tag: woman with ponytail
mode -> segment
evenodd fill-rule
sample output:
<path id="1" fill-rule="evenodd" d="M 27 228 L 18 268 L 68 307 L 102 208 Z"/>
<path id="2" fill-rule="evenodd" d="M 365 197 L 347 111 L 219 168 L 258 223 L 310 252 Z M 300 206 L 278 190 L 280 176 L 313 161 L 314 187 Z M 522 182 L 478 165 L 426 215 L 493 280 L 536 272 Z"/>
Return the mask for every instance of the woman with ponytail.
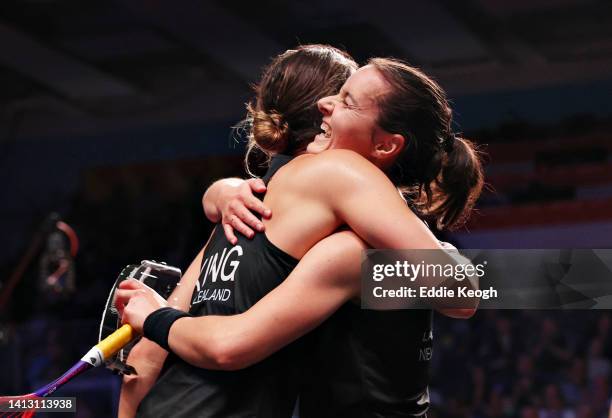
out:
<path id="1" fill-rule="evenodd" d="M 432 249 L 443 248 L 419 217 L 431 218 L 446 228 L 455 227 L 466 217 L 482 186 L 482 171 L 477 153 L 467 141 L 454 137 L 450 131 L 451 113 L 442 90 L 421 72 L 398 61 L 377 58 L 350 76 L 338 93 L 326 97 L 294 114 L 289 111 L 294 102 L 282 99 L 310 93 L 290 80 L 304 76 L 294 71 L 268 70 L 257 91 L 257 100 L 249 106 L 253 146 L 272 156 L 264 204 L 274 210 L 274 217 L 255 221 L 264 225 L 267 233 L 254 235 L 252 242 L 242 236 L 223 248 L 223 254 L 237 253 L 232 272 L 220 272 L 226 288 L 210 277 L 211 267 L 221 253 L 219 228 L 184 277 L 177 295 L 194 317 L 169 307 L 139 282 L 127 281 L 118 292 L 117 306 L 123 313 L 123 320 L 172 353 L 173 360 L 144 402 L 144 411 L 159 411 L 159 407 L 187 416 L 197 410 L 232 412 L 233 416 L 282 416 L 280 405 L 271 410 L 266 403 L 278 404 L 278 400 L 251 396 L 273 387 L 285 406 L 296 381 L 300 384 L 301 417 L 422 416 L 430 403 L 427 389 L 432 338 L 432 313 L 428 310 L 378 312 L 361 310 L 353 301 L 359 298 L 361 253 L 365 248 Z M 262 288 L 258 275 L 267 274 L 267 260 L 252 263 L 254 243 L 263 243 L 288 263 L 297 262 L 291 274 L 274 288 Z M 240 409 L 217 393 L 210 397 L 210 384 L 245 378 L 248 385 L 239 385 L 240 395 L 231 399 L 248 407 Z M 282 359 L 300 343 L 304 344 L 298 372 Z M 160 400 L 162 394 L 176 393 L 176 388 L 205 397 L 192 404 L 184 397 Z M 216 220 L 225 215 L 216 199 L 224 195 L 217 191 L 206 196 L 214 202 L 206 212 Z M 475 308 L 451 310 L 432 306 L 450 316 L 469 317 Z M 229 299 L 205 299 L 211 289 L 229 292 Z M 242 371 L 219 375 L 204 368 Z M 237 225 L 234 213 L 224 226 Z M 287 70 L 289 58 L 275 64 Z M 330 318 L 307 337 L 294 341 Z M 265 402 L 258 412 L 253 399 Z M 253 292 L 246 302 L 240 291 Z M 320 86 L 309 83 L 311 91 L 319 91 Z M 318 108 L 321 114 L 315 118 L 310 110 Z M 180 399 L 181 414 L 173 410 Z M 404 192 L 405 200 L 396 192 L 398 188 Z M 281 362 L 271 368 L 269 360 Z M 262 382 L 255 380 L 259 371 Z"/>
<path id="2" fill-rule="evenodd" d="M 452 112 L 443 89 L 423 72 L 400 61 L 386 58 L 373 58 L 368 65 L 376 68 L 388 84 L 392 93 L 379 99 L 380 111 L 378 125 L 386 131 L 402 134 L 405 142 L 403 149 L 386 173 L 405 198 L 412 210 L 424 219 L 433 221 L 439 230 L 455 230 L 466 222 L 484 184 L 480 152 L 470 140 L 461 137 L 452 131 Z M 270 102 L 271 98 L 283 98 L 272 87 L 275 74 L 266 73 L 256 89 L 256 100 L 247 106 L 247 125 L 250 131 L 245 161 L 248 172 L 253 173 L 260 164 L 267 165 L 274 154 L 298 155 L 304 153 L 318 153 L 330 149 L 355 150 L 354 137 L 334 141 L 323 141 L 320 146 L 311 145 L 306 151 L 307 146 L 322 129 L 311 122 L 309 129 L 299 131 L 299 127 L 308 126 L 307 118 L 296 121 L 297 109 L 305 108 L 304 103 L 294 100 Z M 246 209 L 253 210 L 266 217 L 266 208 L 251 192 L 266 190 L 257 180 L 245 181 L 227 179 L 218 181 L 209 188 L 203 198 L 203 206 L 208 219 L 224 224 L 228 240 L 235 241 L 234 229 L 246 236 L 252 236 L 253 229 L 262 230 L 262 223 Z M 318 109 L 324 116 L 329 110 L 325 105 L 338 96 L 330 95 L 319 102 Z M 282 115 L 273 109 L 285 109 Z M 296 136 L 288 126 L 295 127 Z M 309 115 L 310 120 L 318 120 Z"/>
<path id="3" fill-rule="evenodd" d="M 404 190 L 415 208 L 425 217 L 435 220 L 439 229 L 454 229 L 463 224 L 481 191 L 483 180 L 481 162 L 473 143 L 466 139 L 461 138 L 452 132 L 452 112 L 444 92 L 440 86 L 419 70 L 400 61 L 375 57 L 368 64 L 381 74 L 390 87 L 390 92 L 379 99 L 379 110 L 378 125 L 384 130 L 402 135 L 405 140 L 404 148 L 389 170 L 389 177 L 397 185 Z"/>

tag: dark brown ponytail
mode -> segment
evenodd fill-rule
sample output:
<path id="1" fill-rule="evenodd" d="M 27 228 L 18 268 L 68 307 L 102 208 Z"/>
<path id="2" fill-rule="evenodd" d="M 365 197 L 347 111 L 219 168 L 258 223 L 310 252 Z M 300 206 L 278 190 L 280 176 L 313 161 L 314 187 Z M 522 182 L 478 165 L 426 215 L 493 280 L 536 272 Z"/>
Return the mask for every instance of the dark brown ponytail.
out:
<path id="1" fill-rule="evenodd" d="M 422 216 L 434 219 L 439 229 L 454 229 L 461 225 L 467 218 L 481 192 L 483 184 L 483 172 L 480 154 L 471 141 L 455 136 L 451 130 L 452 120 L 452 112 L 442 88 L 434 81 L 421 71 L 398 60 L 381 58 L 373 58 L 369 63 L 379 71 L 391 87 L 390 92 L 379 100 L 378 125 L 388 132 L 402 134 L 406 140 L 405 147 L 388 172 L 390 178 L 406 196 L 412 207 Z"/>
<path id="2" fill-rule="evenodd" d="M 451 229 L 463 224 L 467 219 L 482 190 L 484 180 L 480 153 L 473 142 L 457 136 L 453 136 L 452 144 L 445 154 L 440 175 L 435 179 L 435 189 L 439 191 L 429 215 L 437 220 L 437 228 L 442 229 L 446 228 Z"/>

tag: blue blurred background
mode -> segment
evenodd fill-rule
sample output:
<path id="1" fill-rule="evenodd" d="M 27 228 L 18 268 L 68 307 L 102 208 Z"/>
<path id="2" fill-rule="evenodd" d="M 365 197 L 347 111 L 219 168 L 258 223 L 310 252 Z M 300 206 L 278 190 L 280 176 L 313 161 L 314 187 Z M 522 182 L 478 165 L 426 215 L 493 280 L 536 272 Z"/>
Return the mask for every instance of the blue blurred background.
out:
<path id="1" fill-rule="evenodd" d="M 601 0 L 499 0 L 333 1 L 285 2 L 278 0 L 244 1 L 150 1 L 2 0 L 0 6 L 0 294 L 11 294 L 0 307 L 0 394 L 24 393 L 57 376 L 95 342 L 97 323 L 110 286 L 123 265 L 145 259 L 163 260 L 184 269 L 205 241 L 212 226 L 204 218 L 200 202 L 203 191 L 213 180 L 226 176 L 243 176 L 243 141 L 231 128 L 243 118 L 250 87 L 271 57 L 301 43 L 326 43 L 346 49 L 362 64 L 371 56 L 394 56 L 408 60 L 436 78 L 447 91 L 455 111 L 455 129 L 480 144 L 487 153 L 487 188 L 469 225 L 446 238 L 465 248 L 610 248 L 612 244 L 612 24 L 612 2 Z M 609 312 L 543 312 L 483 311 L 467 322 L 436 317 L 431 417 L 593 418 L 607 416 L 610 399 L 612 335 Z M 79 397 L 79 417 L 113 415 L 120 381 L 102 369 L 65 388 L 61 394 Z M 48 240 L 52 233 L 45 220 L 55 212 L 78 233 L 81 247 L 60 287 L 50 286 L 44 259 L 58 249 Z"/>

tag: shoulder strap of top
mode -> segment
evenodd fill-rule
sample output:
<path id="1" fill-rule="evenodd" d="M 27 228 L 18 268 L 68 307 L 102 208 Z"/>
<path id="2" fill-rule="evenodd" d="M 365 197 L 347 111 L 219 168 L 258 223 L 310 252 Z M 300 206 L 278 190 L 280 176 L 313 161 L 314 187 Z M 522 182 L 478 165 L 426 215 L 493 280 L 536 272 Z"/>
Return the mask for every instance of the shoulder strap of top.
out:
<path id="1" fill-rule="evenodd" d="M 266 173 L 262 179 L 266 185 L 267 185 L 274 174 L 283 166 L 293 159 L 294 157 L 282 154 L 278 154 L 273 156 L 270 161 L 270 165 Z"/>

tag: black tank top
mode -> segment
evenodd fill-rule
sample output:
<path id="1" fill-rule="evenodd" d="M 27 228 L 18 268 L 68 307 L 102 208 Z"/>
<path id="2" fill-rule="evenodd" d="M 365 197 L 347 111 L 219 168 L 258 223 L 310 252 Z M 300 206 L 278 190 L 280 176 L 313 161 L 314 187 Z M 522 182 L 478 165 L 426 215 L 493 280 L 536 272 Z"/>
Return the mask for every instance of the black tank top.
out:
<path id="1" fill-rule="evenodd" d="M 299 383 L 299 366 L 301 358 L 302 342 L 296 341 L 259 363 L 239 371 L 218 371 L 199 368 L 190 365 L 171 353 L 165 363 L 157 382 L 140 404 L 137 416 L 142 417 L 170 416 L 175 417 L 260 417 L 265 418 L 290 417 L 296 400 Z M 193 294 L 190 313 L 198 316 L 209 315 L 230 315 L 244 312 L 283 281 L 299 262 L 271 243 L 263 233 L 257 233 L 251 241 L 239 234 L 237 245 L 231 245 L 224 236 L 222 228 L 218 225 L 215 229 L 203 256 L 200 276 Z M 277 170 L 289 161 L 290 157 L 280 155 L 274 157 L 264 179 L 266 184 Z"/>
<path id="2" fill-rule="evenodd" d="M 430 362 L 432 354 L 432 310 L 375 311 L 362 309 L 357 305 L 348 302 L 311 334 L 312 344 L 306 359 L 300 392 L 300 418 L 386 418 L 424 416 L 429 406 L 428 384 L 430 377 Z"/>

